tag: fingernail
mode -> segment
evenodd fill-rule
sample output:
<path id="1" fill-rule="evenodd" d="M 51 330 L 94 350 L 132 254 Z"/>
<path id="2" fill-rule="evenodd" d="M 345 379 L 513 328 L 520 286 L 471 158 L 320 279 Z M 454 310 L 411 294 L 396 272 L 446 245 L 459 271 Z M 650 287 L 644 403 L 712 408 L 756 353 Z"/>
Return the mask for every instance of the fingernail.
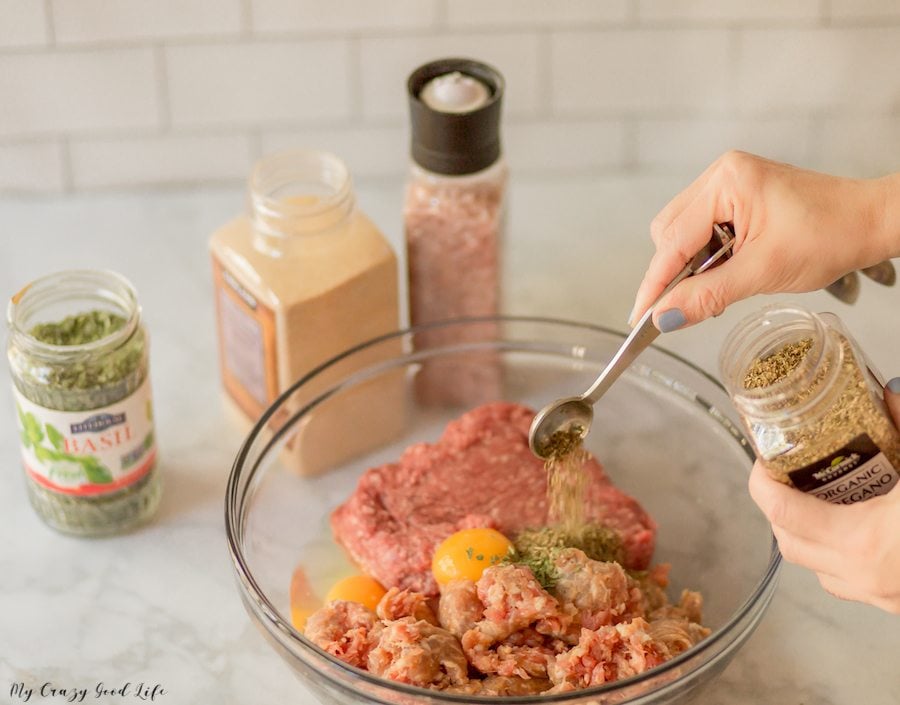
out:
<path id="1" fill-rule="evenodd" d="M 627 325 L 628 323 L 629 327 L 633 327 L 633 321 L 635 317 L 636 309 L 636 304 L 635 306 L 631 311 L 627 320 Z"/>
<path id="2" fill-rule="evenodd" d="M 665 311 L 660 314 L 657 320 L 657 326 L 661 332 L 665 333 L 673 331 L 678 329 L 686 323 L 686 319 L 682 311 L 676 307 Z"/>
<path id="3" fill-rule="evenodd" d="M 888 381 L 887 385 L 886 385 L 890 392 L 896 394 L 900 394 L 900 377 L 895 377 Z"/>

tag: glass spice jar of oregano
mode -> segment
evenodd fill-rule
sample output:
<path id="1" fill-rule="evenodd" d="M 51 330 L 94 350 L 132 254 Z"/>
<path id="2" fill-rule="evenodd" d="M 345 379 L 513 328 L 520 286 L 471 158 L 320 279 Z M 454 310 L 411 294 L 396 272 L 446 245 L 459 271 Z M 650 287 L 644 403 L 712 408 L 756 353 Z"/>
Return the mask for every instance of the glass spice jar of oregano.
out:
<path id="1" fill-rule="evenodd" d="M 720 370 L 726 387 L 744 423 L 759 459 L 773 478 L 830 502 L 848 504 L 885 494 L 897 484 L 900 465 L 900 436 L 883 402 L 883 389 L 874 371 L 840 320 L 832 314 L 815 314 L 799 306 L 773 305 L 765 308 L 741 321 L 727 338 L 720 355 Z"/>
<path id="2" fill-rule="evenodd" d="M 133 527 L 151 516 L 160 502 L 161 484 L 157 464 L 148 359 L 148 339 L 134 287 L 123 277 L 110 271 L 77 270 L 52 274 L 32 282 L 13 296 L 8 307 L 8 352 L 28 495 L 34 509 L 51 526 L 66 533 L 87 536 L 112 534 Z"/>

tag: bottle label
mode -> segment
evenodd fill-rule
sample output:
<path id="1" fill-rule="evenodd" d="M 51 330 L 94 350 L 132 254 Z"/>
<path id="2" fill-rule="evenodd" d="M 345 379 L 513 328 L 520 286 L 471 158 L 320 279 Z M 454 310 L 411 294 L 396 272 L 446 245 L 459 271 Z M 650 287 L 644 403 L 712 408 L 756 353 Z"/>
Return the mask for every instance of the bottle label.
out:
<path id="1" fill-rule="evenodd" d="M 885 455 L 867 434 L 860 434 L 838 451 L 812 464 L 788 473 L 791 480 L 797 488 L 832 503 L 847 504 L 865 500 L 888 492 L 897 484 L 900 477 Z"/>
<path id="2" fill-rule="evenodd" d="M 156 459 L 156 446 L 153 428 L 151 388 L 148 376 L 131 395 L 109 406 L 87 411 L 62 411 L 50 409 L 34 404 L 13 387 L 25 470 L 32 480 L 57 493 L 81 496 L 100 495 L 120 490 L 140 480 L 151 470 Z"/>
<path id="3" fill-rule="evenodd" d="M 227 269 L 213 256 L 213 272 L 215 288 L 221 373 L 225 390 L 249 418 L 255 420 L 277 396 L 277 380 L 275 320 L 274 312 L 261 302 Z"/>

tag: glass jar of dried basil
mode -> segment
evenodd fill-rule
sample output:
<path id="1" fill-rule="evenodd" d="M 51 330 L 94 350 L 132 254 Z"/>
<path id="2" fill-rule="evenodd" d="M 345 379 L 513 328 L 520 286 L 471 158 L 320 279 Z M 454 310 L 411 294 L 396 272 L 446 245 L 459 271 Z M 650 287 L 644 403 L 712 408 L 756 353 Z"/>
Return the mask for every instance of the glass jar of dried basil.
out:
<path id="1" fill-rule="evenodd" d="M 797 306 L 772 305 L 742 320 L 727 338 L 720 355 L 720 370 L 726 387 L 746 427 L 759 459 L 774 478 L 830 502 L 847 504 L 884 494 L 897 485 L 900 466 L 900 437 L 883 401 L 883 389 L 874 371 L 839 319 L 832 314 L 816 314 Z"/>
<path id="2" fill-rule="evenodd" d="M 88 536 L 111 534 L 133 527 L 151 516 L 160 502 L 161 486 L 157 463 L 148 362 L 148 339 L 134 287 L 124 278 L 110 271 L 77 270 L 52 274 L 32 282 L 12 297 L 8 309 L 8 352 L 29 499 L 37 512 L 50 526 L 67 533 Z"/>

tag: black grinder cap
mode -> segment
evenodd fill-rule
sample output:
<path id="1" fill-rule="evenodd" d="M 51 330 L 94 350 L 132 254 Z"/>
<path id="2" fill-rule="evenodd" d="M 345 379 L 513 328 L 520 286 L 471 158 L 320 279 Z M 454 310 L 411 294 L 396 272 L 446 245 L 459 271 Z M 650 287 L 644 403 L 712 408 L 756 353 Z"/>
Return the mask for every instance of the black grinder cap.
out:
<path id="1" fill-rule="evenodd" d="M 500 157 L 501 149 L 499 130 L 504 81 L 502 75 L 491 66 L 471 59 L 448 58 L 433 61 L 418 68 L 410 76 L 407 83 L 412 131 L 411 155 L 414 161 L 428 171 L 448 175 L 463 175 L 477 172 L 490 166 Z M 468 112 L 444 112 L 433 109 L 420 99 L 420 92 L 431 80 L 455 71 L 480 81 L 488 89 L 490 96 L 484 104 Z"/>

